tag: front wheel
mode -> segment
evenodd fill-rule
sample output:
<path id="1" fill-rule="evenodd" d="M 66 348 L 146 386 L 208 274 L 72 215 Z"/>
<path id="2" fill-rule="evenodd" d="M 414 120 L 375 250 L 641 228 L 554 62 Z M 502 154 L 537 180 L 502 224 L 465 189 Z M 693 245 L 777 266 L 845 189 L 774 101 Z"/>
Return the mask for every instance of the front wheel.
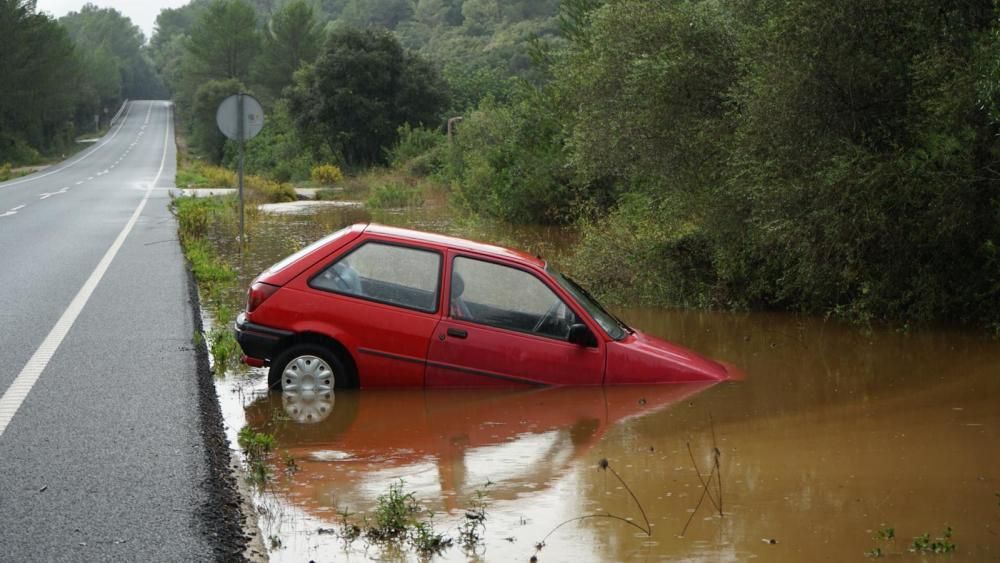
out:
<path id="1" fill-rule="evenodd" d="M 336 388 L 345 388 L 351 386 L 350 374 L 336 355 L 321 347 L 311 344 L 302 344 L 290 348 L 278 356 L 271 364 L 268 377 L 269 388 L 279 389 L 284 393 L 307 399 L 318 397 L 331 393 Z"/>

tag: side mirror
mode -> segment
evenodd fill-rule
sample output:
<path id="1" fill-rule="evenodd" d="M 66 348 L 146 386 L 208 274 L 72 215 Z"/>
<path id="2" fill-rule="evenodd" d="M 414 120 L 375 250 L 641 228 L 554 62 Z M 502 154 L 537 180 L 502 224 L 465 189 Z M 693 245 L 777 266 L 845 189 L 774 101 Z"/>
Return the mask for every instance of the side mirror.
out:
<path id="1" fill-rule="evenodd" d="M 567 341 L 585 347 L 597 347 L 598 343 L 596 338 L 592 331 L 584 324 L 574 324 L 570 326 Z"/>

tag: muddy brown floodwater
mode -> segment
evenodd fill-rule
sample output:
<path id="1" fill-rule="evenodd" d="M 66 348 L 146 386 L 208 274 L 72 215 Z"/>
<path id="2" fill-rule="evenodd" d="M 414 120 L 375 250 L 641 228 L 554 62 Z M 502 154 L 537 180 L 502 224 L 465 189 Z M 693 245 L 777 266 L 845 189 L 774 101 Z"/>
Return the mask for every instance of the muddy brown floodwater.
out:
<path id="1" fill-rule="evenodd" d="M 851 561 L 877 547 L 894 559 L 922 560 L 908 551 L 914 537 L 929 533 L 933 541 L 951 526 L 955 553 L 926 559 L 1000 562 L 1000 343 L 973 331 L 930 329 L 902 333 L 887 329 L 864 330 L 818 319 L 779 314 L 733 314 L 621 308 L 618 312 L 633 326 L 743 368 L 747 379 L 710 385 L 666 385 L 650 387 L 338 392 L 327 402 L 295 403 L 264 389 L 264 372 L 229 375 L 218 383 L 231 441 L 244 424 L 275 434 L 279 446 L 272 462 L 275 479 L 256 495 L 264 538 L 277 540 L 270 554 L 274 561 L 323 561 L 418 557 L 384 552 L 359 540 L 348 546 L 334 532 L 345 509 L 358 521 L 374 512 L 377 497 L 401 479 L 433 517 L 435 529 L 454 537 L 470 503 L 486 483 L 486 531 L 472 559 L 488 561 L 603 561 Z M 717 447 L 721 479 L 709 481 L 711 495 L 698 504 L 713 468 Z M 469 561 L 470 554 L 453 546 L 438 559 Z M 883 526 L 895 528 L 895 540 L 878 542 L 872 539 Z M 598 468 L 603 458 L 640 501 L 638 506 L 612 472 Z M 283 460 L 286 450 L 299 470 L 286 473 Z M 613 518 L 580 516 L 610 514 L 633 522 L 634 526 Z M 364 219 L 354 214 L 339 223 Z M 324 234 L 341 225 L 322 226 Z"/>

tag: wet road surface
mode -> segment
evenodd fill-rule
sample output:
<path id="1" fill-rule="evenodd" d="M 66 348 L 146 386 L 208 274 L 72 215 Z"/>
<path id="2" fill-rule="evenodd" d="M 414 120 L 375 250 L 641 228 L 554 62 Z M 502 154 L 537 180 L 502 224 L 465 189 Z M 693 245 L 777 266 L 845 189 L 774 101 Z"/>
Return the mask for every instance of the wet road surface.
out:
<path id="1" fill-rule="evenodd" d="M 0 184 L 0 288 L 0 509 L 0 561 L 208 560 L 224 552 L 210 515 L 217 500 L 208 484 L 213 482 L 199 397 L 197 360 L 192 338 L 195 331 L 186 270 L 168 204 L 175 168 L 172 109 L 167 102 L 131 102 L 122 120 L 95 146 L 63 163 L 24 178 Z"/>

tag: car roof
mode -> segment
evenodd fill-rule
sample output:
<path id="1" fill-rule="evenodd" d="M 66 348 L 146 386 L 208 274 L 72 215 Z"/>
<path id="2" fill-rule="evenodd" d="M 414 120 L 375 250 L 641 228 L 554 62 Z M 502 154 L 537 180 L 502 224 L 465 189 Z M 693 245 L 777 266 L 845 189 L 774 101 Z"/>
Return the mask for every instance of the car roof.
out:
<path id="1" fill-rule="evenodd" d="M 503 258 L 520 262 L 542 269 L 546 266 L 545 261 L 540 258 L 521 251 L 451 236 L 394 227 L 373 223 L 364 228 L 364 232 L 377 235 L 381 235 L 406 239 L 438 245 L 491 257 Z"/>

